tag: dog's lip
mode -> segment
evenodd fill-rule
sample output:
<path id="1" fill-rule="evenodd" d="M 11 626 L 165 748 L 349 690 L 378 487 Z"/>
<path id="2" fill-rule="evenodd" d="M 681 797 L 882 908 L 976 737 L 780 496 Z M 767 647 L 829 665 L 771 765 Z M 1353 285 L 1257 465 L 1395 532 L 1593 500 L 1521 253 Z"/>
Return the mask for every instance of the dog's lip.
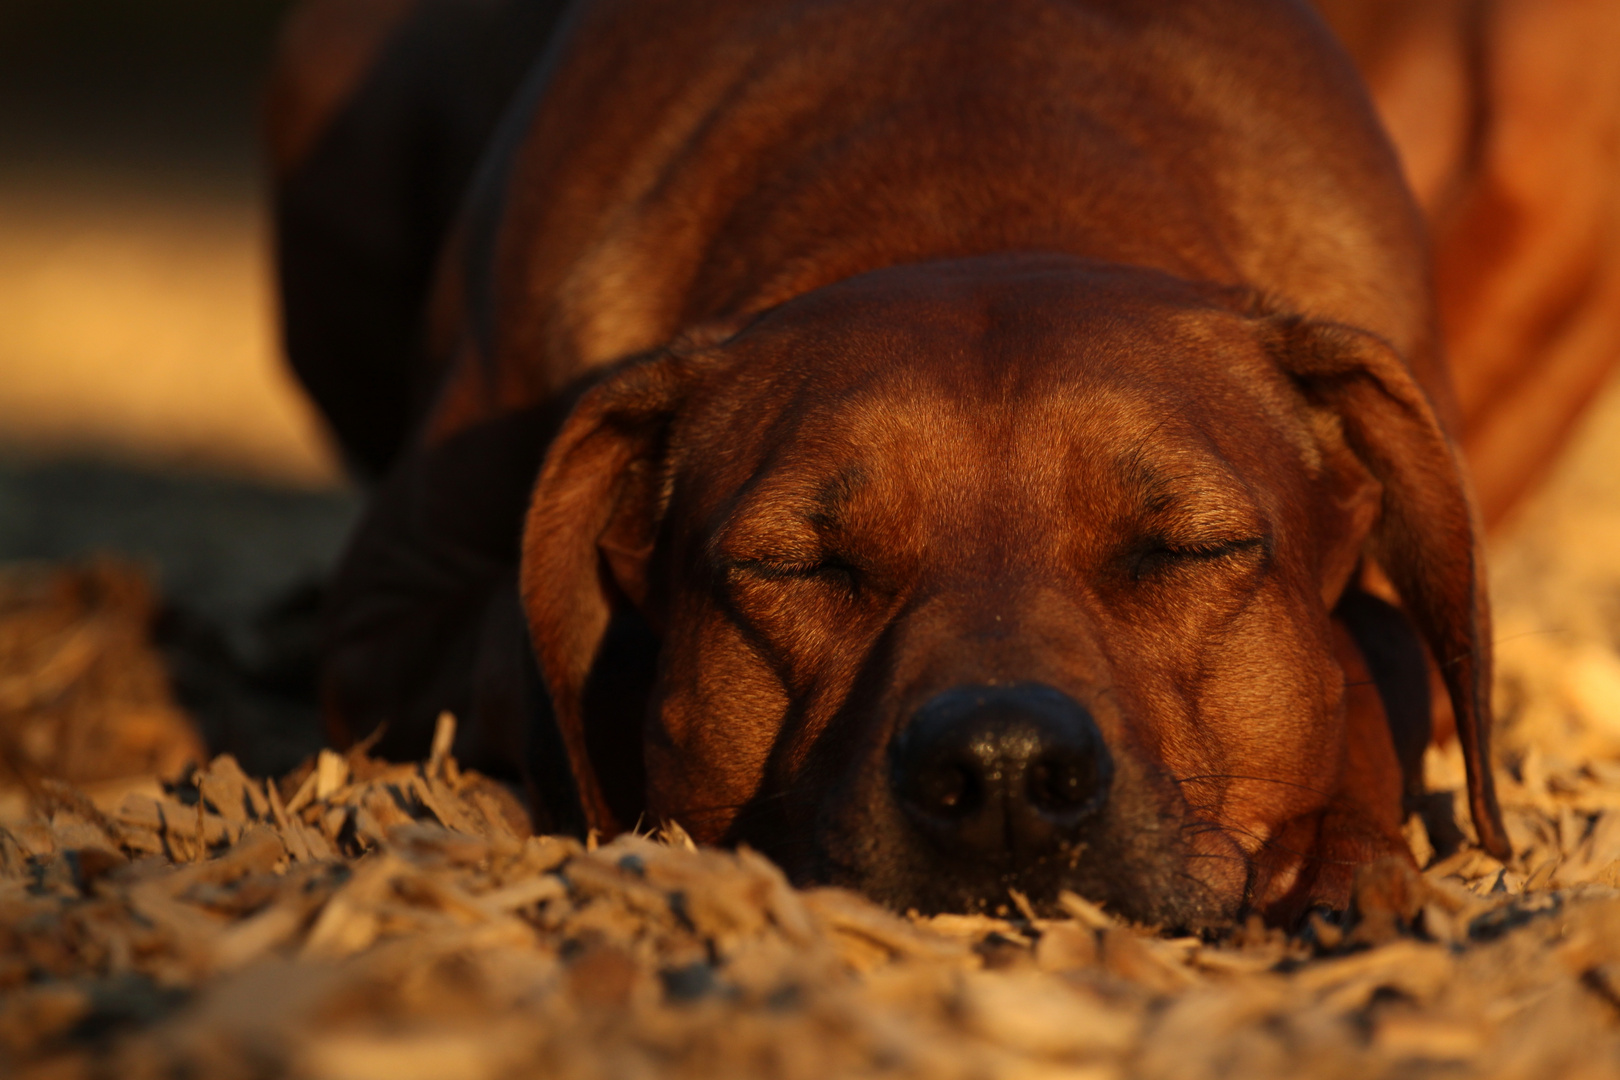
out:
<path id="1" fill-rule="evenodd" d="M 835 787 L 819 792 L 813 804 L 803 805 L 802 831 L 787 839 L 778 831 L 735 837 L 778 859 L 792 881 L 801 886 L 829 885 L 853 889 L 899 912 L 991 914 L 1013 906 L 1009 889 L 1024 895 L 1042 917 L 1062 915 L 1061 893 L 1074 892 L 1120 917 L 1193 933 L 1239 918 L 1249 898 L 1249 858 L 1222 832 L 1206 837 L 1175 797 L 1175 788 L 1154 779 L 1163 769 L 1128 755 L 1119 766 L 1115 781 L 1122 785 L 1089 829 L 1056 852 L 1025 862 L 952 858 L 916 834 L 896 801 L 883 796 L 877 804 L 835 797 L 849 788 Z"/>

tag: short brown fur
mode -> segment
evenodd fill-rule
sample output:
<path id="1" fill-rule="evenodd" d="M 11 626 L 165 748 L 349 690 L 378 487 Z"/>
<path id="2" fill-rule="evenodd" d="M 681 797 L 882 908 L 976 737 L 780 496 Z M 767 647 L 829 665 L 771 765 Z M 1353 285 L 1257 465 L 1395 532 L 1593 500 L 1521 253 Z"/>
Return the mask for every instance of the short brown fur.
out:
<path id="1" fill-rule="evenodd" d="M 1377 692 L 1345 601 L 1360 566 L 1377 564 L 1440 665 L 1467 755 L 1474 822 L 1487 849 L 1507 852 L 1489 775 L 1489 622 L 1470 498 L 1448 431 L 1456 413 L 1439 350 L 1420 217 L 1351 64 L 1310 10 L 1298 3 L 865 0 L 834 3 L 601 0 L 578 7 L 516 100 L 447 250 L 428 336 L 445 377 L 417 447 L 394 470 L 370 530 L 351 555 L 329 689 L 337 725 L 361 730 L 402 697 L 380 665 L 500 653 L 511 626 L 500 542 L 488 544 L 490 567 L 438 585 L 387 568 L 456 563 L 461 525 L 405 508 L 473 504 L 477 475 L 441 464 L 498 428 L 501 461 L 544 459 L 537 484 L 480 497 L 526 517 L 517 574 L 544 694 L 482 688 L 479 664 L 436 704 L 463 704 L 543 788 L 528 725 L 542 712 L 553 720 L 586 824 L 608 832 L 670 818 L 709 842 L 747 842 L 777 857 L 799 880 L 847 883 L 902 908 L 993 907 L 1015 886 L 1043 905 L 1071 887 L 1138 919 L 1201 927 L 1254 909 L 1283 922 L 1314 904 L 1344 905 L 1355 865 L 1400 854 L 1405 734 Z M 923 700 L 961 684 L 1054 687 L 1093 714 L 1117 765 L 1105 819 L 1086 844 L 984 875 L 945 868 L 912 836 L 887 784 L 889 748 Z M 426 611 L 429 597 L 454 614 L 407 641 L 380 613 Z"/>

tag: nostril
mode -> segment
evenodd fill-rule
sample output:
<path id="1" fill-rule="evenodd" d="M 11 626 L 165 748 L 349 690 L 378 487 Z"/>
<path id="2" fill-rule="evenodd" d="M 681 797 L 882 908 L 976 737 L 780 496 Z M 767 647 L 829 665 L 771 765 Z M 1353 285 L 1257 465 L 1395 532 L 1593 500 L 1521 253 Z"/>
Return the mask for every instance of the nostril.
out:
<path id="1" fill-rule="evenodd" d="M 1094 809 L 1103 786 L 1097 756 L 1088 753 L 1046 754 L 1032 764 L 1028 776 L 1028 797 L 1035 810 L 1057 817 L 1072 817 Z"/>
<path id="2" fill-rule="evenodd" d="M 958 761 L 937 761 L 916 771 L 904 794 L 909 802 L 926 813 L 943 818 L 955 818 L 969 815 L 982 806 L 984 799 L 984 785 L 980 776 L 968 764 Z"/>

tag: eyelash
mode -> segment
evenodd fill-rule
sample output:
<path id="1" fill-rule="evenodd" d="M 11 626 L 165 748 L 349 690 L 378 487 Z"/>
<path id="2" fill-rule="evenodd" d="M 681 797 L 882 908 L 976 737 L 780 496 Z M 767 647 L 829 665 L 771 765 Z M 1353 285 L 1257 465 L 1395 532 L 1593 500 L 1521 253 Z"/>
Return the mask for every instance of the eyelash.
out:
<path id="1" fill-rule="evenodd" d="M 1258 550 L 1263 554 L 1269 554 L 1269 544 L 1266 538 L 1255 537 L 1200 546 L 1174 547 L 1163 541 L 1151 541 L 1155 546 L 1139 552 L 1132 566 L 1132 579 L 1138 580 L 1171 566 L 1195 562 L 1213 562 Z"/>
<path id="2" fill-rule="evenodd" d="M 797 580 L 826 576 L 843 576 L 852 592 L 857 591 L 859 586 L 859 568 L 849 561 L 837 556 L 829 556 L 816 562 L 784 563 L 775 563 L 764 560 L 735 560 L 728 565 L 728 571 L 745 573 L 769 581 Z"/>
<path id="3" fill-rule="evenodd" d="M 1136 581 L 1178 564 L 1214 562 L 1259 550 L 1264 556 L 1269 556 L 1269 540 L 1263 537 L 1254 537 L 1198 546 L 1173 547 L 1163 541 L 1151 541 L 1155 546 L 1139 551 L 1131 569 L 1131 577 Z M 734 560 L 726 566 L 728 573 L 743 573 L 765 581 L 781 581 L 802 580 L 819 577 L 842 577 L 852 595 L 860 591 L 861 569 L 844 558 L 835 555 L 813 562 L 782 563 L 759 559 Z"/>

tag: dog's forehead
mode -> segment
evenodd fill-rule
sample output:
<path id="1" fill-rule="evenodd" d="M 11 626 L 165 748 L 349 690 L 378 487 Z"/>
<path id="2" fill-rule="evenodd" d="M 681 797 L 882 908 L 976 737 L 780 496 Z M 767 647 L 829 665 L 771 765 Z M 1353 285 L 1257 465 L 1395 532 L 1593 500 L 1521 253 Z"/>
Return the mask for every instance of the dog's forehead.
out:
<path id="1" fill-rule="evenodd" d="M 697 460 L 733 508 L 813 520 L 844 514 L 961 516 L 999 506 L 1035 527 L 1034 508 L 1067 513 L 1081 492 L 1100 516 L 1165 500 L 1195 485 L 1204 488 L 1205 502 L 1243 500 L 1223 445 L 1235 418 L 1275 413 L 1276 375 L 1246 319 L 1165 276 L 1054 259 L 993 266 L 907 268 L 836 287 L 773 315 L 732 345 L 738 360 L 719 396 L 731 421 L 723 447 L 736 466 L 723 478 L 708 454 Z M 726 498 L 745 485 L 741 504 Z"/>
<path id="2" fill-rule="evenodd" d="M 1235 301 L 1218 290 L 1149 270 L 1067 257 L 1022 255 L 905 266 L 870 273 L 807 294 L 767 314 L 732 342 L 739 391 L 799 411 L 830 413 L 881 397 L 895 410 L 956 404 L 983 412 L 1027 409 L 1046 402 L 1074 404 L 1107 388 L 1137 400 L 1190 401 L 1229 393 L 1266 363 L 1251 320 L 1234 310 Z"/>
<path id="3" fill-rule="evenodd" d="M 1273 396 L 1279 379 L 1248 319 L 1212 297 L 1212 290 L 1156 272 L 1057 256 L 1010 256 L 892 268 L 818 290 L 771 312 L 723 348 L 731 360 L 710 401 L 733 419 L 751 420 L 774 441 L 820 434 L 872 439 L 914 438 L 950 420 L 963 420 L 974 440 L 1013 445 L 1008 432 L 1061 438 L 1080 419 L 1098 437 L 1178 415 L 1201 427 L 1219 423 L 1215 415 L 1247 398 Z"/>

